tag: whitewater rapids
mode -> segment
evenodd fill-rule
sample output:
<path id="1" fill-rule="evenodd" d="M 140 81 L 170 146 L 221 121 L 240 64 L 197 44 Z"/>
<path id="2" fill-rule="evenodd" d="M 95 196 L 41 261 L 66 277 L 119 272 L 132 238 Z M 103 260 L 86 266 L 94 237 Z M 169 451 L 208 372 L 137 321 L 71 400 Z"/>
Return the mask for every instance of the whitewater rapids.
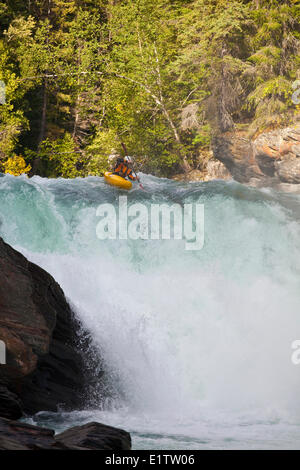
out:
<path id="1" fill-rule="evenodd" d="M 102 178 L 93 177 L 72 180 L 17 177 L 7 175 L 0 178 L 0 234 L 5 241 L 52 274 L 59 283 L 99 350 L 111 392 L 110 399 L 97 392 L 84 411 L 50 413 L 42 412 L 32 418 L 32 422 L 61 430 L 73 425 L 93 420 L 124 428 L 133 435 L 133 448 L 155 449 L 300 448 L 300 366 L 292 363 L 292 343 L 300 337 L 300 295 L 299 290 L 300 268 L 300 196 L 246 187 L 234 182 L 180 183 L 141 174 L 145 192 L 138 188 L 128 193 L 128 205 L 139 202 L 149 206 L 154 203 L 169 204 L 199 203 L 205 206 L 205 236 L 203 250 L 186 251 L 182 240 L 99 240 L 96 235 L 97 207 L 103 203 L 118 204 L 119 190 L 106 186 Z"/>

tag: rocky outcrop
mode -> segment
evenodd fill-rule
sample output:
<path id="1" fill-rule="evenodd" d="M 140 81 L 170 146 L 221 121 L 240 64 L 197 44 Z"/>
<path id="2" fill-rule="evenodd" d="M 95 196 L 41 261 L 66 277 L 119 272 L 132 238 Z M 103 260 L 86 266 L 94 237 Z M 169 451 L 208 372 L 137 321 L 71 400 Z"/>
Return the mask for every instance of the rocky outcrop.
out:
<path id="1" fill-rule="evenodd" d="M 213 149 L 214 157 L 224 164 L 234 179 L 240 182 L 256 186 L 272 186 L 284 190 L 289 190 L 300 191 L 300 148 L 300 123 L 293 126 L 263 133 L 253 140 L 247 138 L 246 134 L 242 132 L 229 132 L 215 136 L 213 140 Z"/>
<path id="2" fill-rule="evenodd" d="M 0 450 L 131 450 L 131 438 L 127 432 L 98 423 L 91 423 L 68 430 L 59 435 L 55 435 L 54 431 L 15 421 L 25 413 L 31 414 L 43 410 L 57 411 L 58 405 L 63 405 L 65 409 L 74 409 L 81 405 L 87 377 L 84 371 L 83 357 L 76 347 L 78 324 L 70 308 L 60 287 L 48 273 L 36 265 L 30 262 L 21 254 L 9 246 L 0 237 L 0 340 L 5 343 L 6 361 L 0 355 Z M 92 368 L 94 376 L 96 368 Z M 97 370 L 100 377 L 102 371 Z"/>
<path id="3" fill-rule="evenodd" d="M 0 416 L 15 419 L 19 418 L 23 412 L 32 413 L 42 410 L 55 411 L 60 403 L 67 408 L 75 408 L 79 406 L 84 388 L 84 379 L 82 355 L 75 349 L 77 323 L 60 287 L 50 275 L 38 266 L 30 262 L 21 254 L 9 246 L 0 237 L 0 339 L 6 344 L 6 365 L 0 364 Z"/>
<path id="4" fill-rule="evenodd" d="M 52 429 L 41 428 L 20 422 L 0 418 L 0 450 L 131 450 L 131 439 L 130 434 L 123 430 L 97 423 L 89 423 L 85 425 L 72 428 L 60 434 L 56 435 Z"/>
<path id="5" fill-rule="evenodd" d="M 177 181 L 195 182 L 196 181 L 209 181 L 217 179 L 222 179 L 227 180 L 232 178 L 229 172 L 226 168 L 224 164 L 217 160 L 211 157 L 206 163 L 203 170 L 196 169 L 180 174 L 173 176 L 172 180 L 173 179 Z"/>
<path id="6" fill-rule="evenodd" d="M 57 443 L 54 438 L 54 431 L 49 429 L 41 428 L 27 424 L 2 418 L 0 418 L 0 450 L 41 450 L 62 449 L 61 444 Z"/>
<path id="7" fill-rule="evenodd" d="M 82 426 L 78 426 L 67 430 L 56 437 L 56 441 L 64 445 L 68 448 L 78 448 L 96 450 L 131 450 L 131 438 L 129 432 L 99 423 L 93 422 Z"/>
<path id="8" fill-rule="evenodd" d="M 223 163 L 218 160 L 212 158 L 207 162 L 206 169 L 206 175 L 205 180 L 208 181 L 216 179 L 222 179 L 226 180 L 231 179 L 231 175 Z"/>
<path id="9" fill-rule="evenodd" d="M 6 386 L 0 385 L 0 416 L 13 419 L 18 419 L 22 414 L 22 403 L 16 394 L 10 391 Z"/>

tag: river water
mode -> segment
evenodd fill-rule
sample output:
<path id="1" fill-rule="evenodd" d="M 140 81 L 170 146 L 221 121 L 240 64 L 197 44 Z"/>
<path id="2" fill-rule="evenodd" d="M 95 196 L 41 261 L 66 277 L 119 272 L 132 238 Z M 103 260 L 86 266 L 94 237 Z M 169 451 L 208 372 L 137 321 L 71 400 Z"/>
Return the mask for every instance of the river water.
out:
<path id="1" fill-rule="evenodd" d="M 127 194 L 106 185 L 102 178 L 92 177 L 74 180 L 15 177 L 8 175 L 0 178 L 0 235 L 10 244 L 52 274 L 60 284 L 84 326 L 90 331 L 93 343 L 98 350 L 106 381 L 109 387 L 109 397 L 99 386 L 87 400 L 86 409 L 71 412 L 39 413 L 27 421 L 59 430 L 94 420 L 131 431 L 134 449 L 300 449 L 300 366 L 292 362 L 292 343 L 300 337 L 300 221 L 299 195 L 278 193 L 270 189 L 259 190 L 231 182 L 181 183 L 141 174 L 145 191 L 137 187 Z M 180 205 L 196 204 L 204 206 L 204 244 L 201 250 L 186 250 L 185 240 L 140 239 L 136 240 L 100 240 L 96 233 L 99 220 L 98 205 L 106 203 L 118 208 L 120 195 L 128 197 L 128 207 L 138 203 L 149 209 L 154 204 Z"/>

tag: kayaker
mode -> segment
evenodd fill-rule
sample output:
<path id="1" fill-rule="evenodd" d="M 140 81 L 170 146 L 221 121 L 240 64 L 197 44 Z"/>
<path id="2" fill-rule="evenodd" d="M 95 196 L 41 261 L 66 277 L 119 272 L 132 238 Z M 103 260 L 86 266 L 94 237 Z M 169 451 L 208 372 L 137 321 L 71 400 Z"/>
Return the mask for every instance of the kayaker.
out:
<path id="1" fill-rule="evenodd" d="M 115 166 L 113 170 L 113 174 L 123 177 L 124 179 L 128 178 L 133 181 L 139 180 L 138 179 L 137 175 L 135 175 L 132 168 L 133 162 L 131 157 L 129 156 L 125 156 L 124 158 L 118 155 L 117 160 Z"/>

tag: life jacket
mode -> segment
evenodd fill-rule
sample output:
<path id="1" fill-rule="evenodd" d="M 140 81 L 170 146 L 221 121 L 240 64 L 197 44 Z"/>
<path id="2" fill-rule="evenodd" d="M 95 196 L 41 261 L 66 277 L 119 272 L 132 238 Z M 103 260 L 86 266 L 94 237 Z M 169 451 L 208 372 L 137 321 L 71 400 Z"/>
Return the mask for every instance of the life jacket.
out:
<path id="1" fill-rule="evenodd" d="M 136 180 L 136 178 L 133 174 L 132 169 L 131 169 L 123 162 L 118 162 L 117 165 L 114 170 L 114 173 L 124 178 L 128 177 L 129 178 L 132 180 Z"/>

